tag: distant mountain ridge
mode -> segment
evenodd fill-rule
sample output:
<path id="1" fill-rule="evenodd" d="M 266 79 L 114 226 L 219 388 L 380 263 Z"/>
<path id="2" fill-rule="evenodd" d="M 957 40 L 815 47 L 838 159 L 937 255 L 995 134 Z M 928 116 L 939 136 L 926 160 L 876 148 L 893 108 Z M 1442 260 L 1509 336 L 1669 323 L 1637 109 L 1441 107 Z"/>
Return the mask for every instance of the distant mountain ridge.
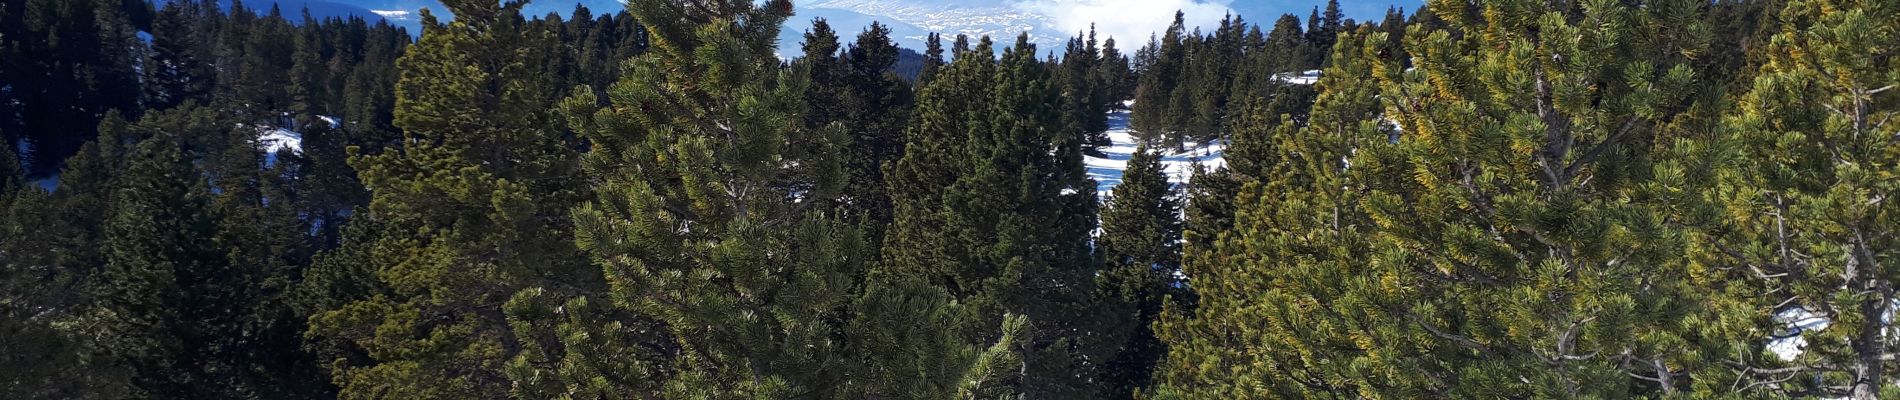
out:
<path id="1" fill-rule="evenodd" d="M 797 14 L 785 26 L 780 36 L 781 56 L 798 54 L 803 35 L 815 18 L 824 18 L 846 42 L 874 21 L 890 27 L 894 41 L 901 47 L 922 50 L 928 32 L 940 32 L 947 38 L 963 33 L 974 37 L 988 35 L 994 39 L 998 51 L 1011 44 L 1019 33 L 1027 32 L 1040 53 L 1058 52 L 1069 37 L 1078 33 L 1059 28 L 1061 15 L 1048 15 L 1046 9 L 1026 6 L 1034 1 L 1043 4 L 1083 4 L 1090 0 L 813 0 L 796 2 Z M 438 0 L 253 0 L 245 3 L 249 8 L 266 9 L 272 4 L 278 5 L 288 17 L 295 17 L 306 5 L 317 18 L 356 16 L 409 28 L 412 34 L 420 34 L 420 11 L 425 8 L 445 19 L 451 17 Z M 1313 7 L 1323 5 L 1325 0 L 1283 1 L 1198 1 L 1194 3 L 1222 7 L 1254 24 L 1269 24 L 1283 12 L 1304 17 Z M 533 18 L 553 14 L 567 16 L 580 4 L 597 14 L 619 12 L 625 4 L 618 0 L 548 0 L 529 2 L 522 13 Z M 1364 20 L 1382 15 L 1386 7 L 1396 5 L 1410 11 L 1417 8 L 1423 0 L 1394 0 L 1390 2 L 1353 2 L 1341 5 L 1348 16 Z M 1127 52 L 1147 41 L 1145 37 L 1118 39 Z M 1166 29 L 1164 22 L 1153 30 Z M 220 0 L 227 8 L 230 0 Z"/>

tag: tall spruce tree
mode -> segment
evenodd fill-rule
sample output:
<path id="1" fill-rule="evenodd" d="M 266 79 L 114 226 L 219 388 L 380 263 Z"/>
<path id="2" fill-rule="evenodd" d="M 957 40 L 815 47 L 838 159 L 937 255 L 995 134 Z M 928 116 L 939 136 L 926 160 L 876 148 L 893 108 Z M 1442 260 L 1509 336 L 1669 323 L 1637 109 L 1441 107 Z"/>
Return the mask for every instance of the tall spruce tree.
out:
<path id="1" fill-rule="evenodd" d="M 847 118 L 848 142 L 842 152 L 847 182 L 843 192 L 846 218 L 859 219 L 865 237 L 874 244 L 882 243 L 883 233 L 894 217 L 890 197 L 885 188 L 884 166 L 895 162 L 903 155 L 904 143 L 903 131 L 910 120 L 915 101 L 913 87 L 893 70 L 899 59 L 899 47 L 891 40 L 889 27 L 875 22 L 864 30 L 848 48 L 842 60 L 848 74 L 846 81 L 850 86 Z"/>
<path id="2" fill-rule="evenodd" d="M 1184 14 L 1177 12 L 1174 20 L 1159 41 L 1151 40 L 1149 45 L 1141 51 L 1151 55 L 1143 59 L 1139 82 L 1135 89 L 1134 100 L 1137 105 L 1131 115 L 1130 128 L 1137 133 L 1137 138 L 1151 145 L 1170 135 L 1169 121 L 1175 113 L 1175 93 L 1183 74 L 1186 51 L 1183 42 L 1188 33 L 1185 29 Z"/>
<path id="3" fill-rule="evenodd" d="M 130 395 L 124 369 L 105 355 L 86 332 L 91 315 L 82 286 L 93 271 L 74 268 L 76 249 L 83 249 L 76 224 L 67 223 L 49 194 L 25 180 L 24 171 L 11 152 L 0 152 L 0 238 L 0 290 L 0 384 L 12 397 L 24 399 L 99 399 L 122 398 Z"/>
<path id="4" fill-rule="evenodd" d="M 1035 327 L 1023 346 L 1025 374 L 1005 380 L 1009 389 L 1037 398 L 1095 395 L 1085 382 L 1095 377 L 1105 350 L 1097 334 L 1122 321 L 1096 317 L 1102 312 L 1092 280 L 1098 269 L 1088 246 L 1095 205 L 1094 188 L 1081 169 L 1081 134 L 1063 122 L 1060 85 L 1025 37 L 1019 37 L 1000 62 L 990 56 L 990 42 L 982 39 L 974 49 L 961 53 L 922 92 L 904 156 L 889 173 L 891 192 L 897 204 L 897 219 L 886 239 L 884 273 L 918 278 L 949 293 L 968 317 L 955 331 L 965 344 L 990 343 L 1008 335 L 993 329 L 995 319 L 1008 313 L 1024 314 Z"/>
<path id="5" fill-rule="evenodd" d="M 923 55 L 924 57 L 923 64 L 916 82 L 918 88 L 926 85 L 935 77 L 937 73 L 945 64 L 944 53 L 941 36 L 939 33 L 933 32 L 926 37 L 926 49 Z"/>
<path id="6" fill-rule="evenodd" d="M 1116 38 L 1108 37 L 1102 41 L 1100 61 L 1096 66 L 1097 70 L 1094 77 L 1096 86 L 1104 91 L 1104 96 L 1110 109 L 1125 109 L 1124 101 L 1133 100 L 1136 81 L 1129 57 L 1118 48 Z"/>
<path id="7" fill-rule="evenodd" d="M 1111 144 L 1106 135 L 1109 99 L 1108 88 L 1103 86 L 1100 77 L 1103 60 L 1093 28 L 1085 35 L 1079 34 L 1069 40 L 1058 66 L 1066 101 L 1070 104 L 1068 117 L 1084 134 L 1088 152 L 1095 153 L 1097 147 L 1105 147 Z"/>
<path id="8" fill-rule="evenodd" d="M 570 239 L 568 211 L 583 192 L 576 182 L 574 152 L 548 118 L 549 93 L 528 61 L 545 59 L 540 52 L 550 49 L 548 32 L 525 29 L 519 11 L 524 2 L 445 1 L 455 20 L 444 25 L 425 12 L 423 39 L 403 55 L 395 105 L 395 124 L 405 135 L 399 146 L 353 160 L 372 198 L 364 216 L 382 231 L 370 233 L 374 240 L 344 240 L 370 248 L 338 251 L 365 253 L 370 272 L 387 291 L 369 297 L 322 301 L 343 306 L 313 315 L 307 336 L 368 357 L 334 360 L 328 366 L 342 398 L 501 398 L 517 385 L 507 366 L 533 344 L 515 337 L 512 326 L 531 322 L 503 312 L 502 305 L 519 293 L 542 290 L 570 294 L 599 285 L 598 273 L 589 269 Z"/>
<path id="9" fill-rule="evenodd" d="M 137 396 L 155 398 L 236 398 L 243 365 L 232 363 L 243 339 L 243 292 L 248 289 L 247 274 L 231 270 L 208 238 L 217 235 L 216 225 L 208 210 L 208 191 L 184 149 L 183 132 L 161 130 L 139 143 L 113 197 L 114 213 L 105 223 L 105 273 L 97 288 L 100 307 L 108 316 L 100 331 L 104 348 L 133 372 L 130 382 Z"/>
<path id="10" fill-rule="evenodd" d="M 1180 272 L 1182 231 L 1180 195 L 1167 178 L 1160 153 L 1139 147 L 1129 161 L 1122 180 L 1101 212 L 1101 234 L 1096 240 L 1097 249 L 1105 261 L 1107 270 L 1103 275 L 1103 288 L 1133 307 L 1130 313 L 1111 317 L 1127 320 L 1126 331 L 1114 333 L 1127 336 L 1127 341 L 1113 345 L 1117 350 L 1104 369 L 1101 381 L 1109 386 L 1102 392 L 1117 398 L 1126 398 L 1149 386 L 1151 374 L 1166 350 L 1150 328 L 1169 299 L 1183 300 L 1187 297 L 1176 275 Z"/>

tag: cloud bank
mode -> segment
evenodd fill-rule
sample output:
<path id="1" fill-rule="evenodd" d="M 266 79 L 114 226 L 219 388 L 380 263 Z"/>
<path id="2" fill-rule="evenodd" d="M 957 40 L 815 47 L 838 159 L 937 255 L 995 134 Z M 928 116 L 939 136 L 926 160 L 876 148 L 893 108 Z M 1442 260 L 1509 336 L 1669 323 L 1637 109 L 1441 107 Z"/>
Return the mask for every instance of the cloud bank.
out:
<path id="1" fill-rule="evenodd" d="M 1025 0 L 1014 4 L 1017 8 L 1051 17 L 1054 27 L 1063 30 L 1066 35 L 1087 31 L 1091 24 L 1095 25 L 1099 39 L 1115 38 L 1118 46 L 1128 53 L 1146 43 L 1151 34 L 1158 35 L 1167 28 L 1177 10 L 1184 12 L 1184 21 L 1191 31 L 1194 26 L 1210 27 L 1218 26 L 1219 20 L 1232 11 L 1229 5 L 1232 0 Z"/>

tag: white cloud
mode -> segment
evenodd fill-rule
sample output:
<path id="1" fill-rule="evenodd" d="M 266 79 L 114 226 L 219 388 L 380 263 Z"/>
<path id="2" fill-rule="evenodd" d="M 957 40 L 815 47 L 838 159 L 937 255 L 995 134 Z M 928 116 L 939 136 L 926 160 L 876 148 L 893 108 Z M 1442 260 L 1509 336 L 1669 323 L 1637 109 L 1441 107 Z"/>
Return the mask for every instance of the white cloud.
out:
<path id="1" fill-rule="evenodd" d="M 1184 12 L 1184 21 L 1191 31 L 1194 26 L 1209 27 L 1218 26 L 1219 20 L 1232 11 L 1228 6 L 1232 0 L 1024 0 L 1014 4 L 1019 8 L 1051 17 L 1054 26 L 1069 35 L 1088 30 L 1091 24 L 1095 25 L 1099 39 L 1114 37 L 1123 51 L 1130 52 L 1146 43 L 1151 34 L 1159 35 L 1171 23 L 1176 10 Z"/>

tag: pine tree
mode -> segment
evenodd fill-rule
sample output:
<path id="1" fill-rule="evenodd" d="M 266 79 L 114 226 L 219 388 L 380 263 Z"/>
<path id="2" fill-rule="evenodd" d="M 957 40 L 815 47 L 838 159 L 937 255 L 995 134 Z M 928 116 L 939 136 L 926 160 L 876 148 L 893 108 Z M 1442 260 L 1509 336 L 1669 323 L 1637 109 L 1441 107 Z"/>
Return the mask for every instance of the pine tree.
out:
<path id="1" fill-rule="evenodd" d="M 1319 17 L 1317 24 L 1308 24 L 1310 39 L 1313 48 L 1319 50 L 1316 65 L 1324 66 L 1330 58 L 1324 54 L 1332 49 L 1337 40 L 1337 36 L 1341 34 L 1345 28 L 1343 21 L 1343 15 L 1338 0 L 1328 0 L 1323 13 Z"/>
<path id="2" fill-rule="evenodd" d="M 113 197 L 115 214 L 106 222 L 105 252 L 106 268 L 99 291 L 100 303 L 109 316 L 100 333 L 105 348 L 132 371 L 131 382 L 140 397 L 160 398 L 233 398 L 237 372 L 243 366 L 231 364 L 241 318 L 240 306 L 226 301 L 241 299 L 245 277 L 227 269 L 219 252 L 205 238 L 216 235 L 216 225 L 207 213 L 207 191 L 185 153 L 179 133 L 162 131 L 140 143 Z"/>
<path id="3" fill-rule="evenodd" d="M 1887 317 L 1896 296 L 1892 267 L 1899 213 L 1886 199 L 1896 191 L 1893 156 L 1900 147 L 1900 90 L 1900 56 L 1900 8 L 1890 2 L 1811 0 L 1787 2 L 1779 13 L 1779 28 L 1768 44 L 1759 71 L 1713 138 L 1723 153 L 1718 183 L 1706 191 L 1719 205 L 1719 223 L 1710 229 L 1703 257 L 1712 268 L 1731 269 L 1705 290 L 1724 290 L 1735 301 L 1728 315 L 1752 323 L 1754 338 L 1797 336 L 1805 346 L 1792 359 L 1752 354 L 1734 361 L 1749 381 L 1762 385 L 1766 396 L 1802 396 L 1871 399 L 1894 396 L 1899 389 L 1892 382 L 1895 347 L 1888 335 Z M 1825 318 L 1827 326 L 1788 332 L 1789 319 L 1768 317 L 1768 311 Z"/>
<path id="4" fill-rule="evenodd" d="M 1110 37 L 1103 41 L 1101 52 L 1101 62 L 1096 66 L 1095 85 L 1104 89 L 1104 96 L 1109 103 L 1109 108 L 1126 108 L 1123 102 L 1134 98 L 1135 81 L 1131 64 L 1129 58 L 1118 49 L 1116 38 Z"/>
<path id="5" fill-rule="evenodd" d="M 1508 397 L 1626 397 L 1679 392 L 1710 381 L 1680 377 L 1712 367 L 1729 349 L 1700 343 L 1699 316 L 1684 254 L 1688 245 L 1682 230 L 1664 221 L 1693 217 L 1662 203 L 1631 200 L 1665 198 L 1673 187 L 1665 139 L 1696 118 L 1697 72 L 1685 57 L 1706 45 L 1707 31 L 1694 3 L 1661 1 L 1634 8 L 1602 3 L 1578 10 L 1527 3 L 1492 3 L 1484 20 L 1452 20 L 1451 29 L 1407 38 L 1410 49 L 1435 49 L 1414 54 L 1419 70 L 1407 73 L 1398 61 L 1376 54 L 1384 35 L 1364 29 L 1339 45 L 1308 128 L 1278 134 L 1286 170 L 1243 191 L 1232 234 L 1221 237 L 1208 258 L 1191 257 L 1187 270 L 1201 296 L 1193 317 L 1161 329 L 1172 347 L 1161 393 L 1168 396 L 1357 396 Z M 1291 200 L 1265 193 L 1311 193 Z M 1433 3 L 1442 12 L 1462 4 Z M 1383 118 L 1405 128 L 1396 135 Z M 1215 369 L 1215 362 L 1246 368 Z M 1437 378 L 1457 375 L 1456 385 Z"/>
<path id="6" fill-rule="evenodd" d="M 799 60 L 807 70 L 809 86 L 804 93 L 807 110 L 803 113 L 806 127 L 813 130 L 822 129 L 833 123 L 843 123 L 849 106 L 845 102 L 848 91 L 845 66 L 839 56 L 841 45 L 837 34 L 823 18 L 813 20 L 811 29 L 805 33 L 801 48 L 804 54 Z"/>
<path id="7" fill-rule="evenodd" d="M 200 57 L 204 44 L 200 43 L 208 32 L 203 32 L 204 26 L 202 19 L 212 18 L 216 15 L 203 15 L 199 13 L 202 9 L 195 1 L 174 1 L 166 4 L 157 15 L 152 33 L 151 54 L 144 69 L 146 76 L 145 107 L 157 110 L 169 109 L 193 100 L 201 102 L 208 101 L 212 86 L 217 77 L 214 69 Z"/>
<path id="8" fill-rule="evenodd" d="M 1086 151 L 1096 152 L 1095 148 L 1112 144 L 1105 134 L 1107 129 L 1108 95 L 1097 76 L 1102 60 L 1092 29 L 1086 36 L 1081 35 L 1071 38 L 1058 65 L 1058 70 L 1068 107 L 1070 121 L 1085 134 Z"/>
<path id="9" fill-rule="evenodd" d="M 890 372 L 865 364 L 898 365 L 905 353 L 881 353 L 903 327 L 855 322 L 858 317 L 913 321 L 942 304 L 940 300 L 909 295 L 863 278 L 875 252 L 832 204 L 849 182 L 842 154 L 855 144 L 841 120 L 811 126 L 806 112 L 807 82 L 820 62 L 833 62 L 840 96 L 852 102 L 865 93 L 849 83 L 863 76 L 886 77 L 895 53 L 875 37 L 886 33 L 874 25 L 839 64 L 835 40 L 814 29 L 807 59 L 786 70 L 775 58 L 771 44 L 790 9 L 789 2 L 694 3 L 692 7 L 656 0 L 632 3 L 629 10 L 655 32 L 655 51 L 632 61 L 631 74 L 610 89 L 607 109 L 586 93 L 564 103 L 571 125 L 592 143 L 587 166 L 600 180 L 597 198 L 575 210 L 577 242 L 596 258 L 608 278 L 608 307 L 626 316 L 612 324 L 654 321 L 662 342 L 678 347 L 630 371 L 604 370 L 558 378 L 547 387 L 554 389 L 600 376 L 651 374 L 658 387 L 616 389 L 668 398 L 855 398 L 878 392 L 927 399 L 951 394 L 975 353 L 953 348 L 933 353 L 947 358 L 922 360 L 939 364 L 955 375 L 930 377 Z M 554 304 L 527 297 L 511 304 L 511 312 L 548 313 Z M 922 301 L 926 308 L 869 309 L 873 303 L 907 298 Z M 618 349 L 607 356 L 637 361 L 644 356 L 636 349 Z M 859 299 L 854 288 L 863 283 L 867 293 L 895 296 Z M 831 117 L 855 120 L 866 117 L 851 112 Z"/>
<path id="10" fill-rule="evenodd" d="M 9 3 L 8 7 L 19 7 L 22 34 L 8 38 L 17 58 L 7 82 L 17 104 L 10 104 L 20 118 L 19 133 L 31 145 L 24 161 L 30 176 L 44 176 L 56 171 L 59 164 L 92 137 L 101 117 L 110 109 L 135 117 L 142 111 L 138 106 L 140 88 L 137 67 L 142 46 L 137 38 L 128 4 L 107 0 L 61 1 L 36 0 Z"/>
<path id="11" fill-rule="evenodd" d="M 1164 172 L 1160 153 L 1139 147 L 1123 172 L 1123 179 L 1101 212 L 1102 233 L 1095 242 L 1106 263 L 1103 286 L 1123 302 L 1133 305 L 1133 314 L 1119 317 L 1132 319 L 1128 324 L 1127 341 L 1116 345 L 1119 350 L 1107 364 L 1101 381 L 1110 385 L 1103 392 L 1116 397 L 1130 396 L 1149 385 L 1151 373 L 1166 350 L 1150 328 L 1167 300 L 1184 300 L 1186 293 L 1180 290 L 1176 276 L 1180 270 L 1182 230 L 1180 197 Z"/>
<path id="12" fill-rule="evenodd" d="M 311 28 L 295 34 L 294 44 L 290 57 L 290 66 L 285 75 L 286 91 L 289 102 L 287 110 L 292 116 L 292 121 L 288 125 L 295 126 L 295 119 L 331 113 L 326 107 L 329 103 L 326 97 L 324 82 L 328 81 L 322 74 L 327 71 L 321 56 L 323 49 L 315 29 Z M 309 16 L 307 9 L 303 16 L 303 27 L 313 27 L 318 23 Z"/>
<path id="13" fill-rule="evenodd" d="M 547 109 L 549 94 L 528 62 L 545 59 L 549 33 L 524 29 L 517 2 L 447 1 L 455 20 L 444 25 L 425 12 L 425 35 L 399 60 L 402 76 L 396 87 L 395 124 L 405 134 L 400 146 L 352 160 L 371 195 L 369 207 L 359 216 L 382 229 L 369 240 L 345 238 L 346 243 L 365 245 L 370 249 L 341 249 L 337 252 L 367 254 L 368 271 L 387 291 L 361 298 L 320 301 L 343 306 L 314 314 L 307 336 L 325 342 L 339 354 L 367 354 L 363 359 L 338 359 L 329 364 L 342 398 L 391 397 L 418 398 L 493 398 L 505 396 L 521 377 L 509 373 L 511 364 L 535 348 L 517 337 L 513 326 L 531 322 L 503 313 L 503 305 L 522 292 L 572 293 L 600 285 L 597 273 L 590 272 L 570 239 L 567 211 L 583 193 L 575 180 L 574 152 L 553 127 Z"/>
<path id="14" fill-rule="evenodd" d="M 1131 116 L 1130 127 L 1144 143 L 1157 144 L 1162 138 L 1170 136 L 1170 119 L 1179 112 L 1177 106 L 1185 103 L 1186 93 L 1176 95 L 1179 80 L 1182 76 L 1183 65 L 1186 55 L 1183 42 L 1185 34 L 1184 14 L 1177 12 L 1175 19 L 1158 42 L 1151 40 L 1150 45 L 1141 51 L 1152 54 L 1151 59 L 1144 60 L 1138 85 L 1134 92 L 1136 106 Z"/>
<path id="15" fill-rule="evenodd" d="M 944 51 L 940 34 L 933 32 L 927 36 L 926 43 L 926 50 L 924 54 L 924 62 L 916 81 L 918 88 L 926 85 L 933 79 L 945 63 L 944 56 Z"/>
<path id="16" fill-rule="evenodd" d="M 296 33 L 274 3 L 268 13 L 244 26 L 241 39 L 235 32 L 230 40 L 241 49 L 231 83 L 233 100 L 245 108 L 246 117 L 273 121 L 292 106 L 291 71 L 295 49 Z"/>
<path id="17" fill-rule="evenodd" d="M 1003 379 L 1004 386 L 1033 397 L 1092 397 L 1092 389 L 1081 383 L 1094 377 L 1105 348 L 1093 334 L 1120 320 L 1095 317 L 1102 311 L 1091 281 L 1097 269 L 1086 242 L 1093 225 L 1094 192 L 1081 167 L 1081 132 L 1067 128 L 1062 118 L 1060 86 L 1024 37 L 1019 37 L 1000 62 L 990 57 L 990 44 L 986 39 L 945 68 L 920 94 L 918 113 L 909 131 L 905 155 L 890 172 L 890 189 L 897 205 L 897 218 L 887 237 L 882 275 L 913 277 L 946 291 L 957 303 L 966 322 L 954 328 L 965 344 L 991 343 L 1003 337 L 990 322 L 1009 313 L 1024 314 L 1035 328 L 1022 347 L 1025 375 Z"/>
<path id="18" fill-rule="evenodd" d="M 1298 18 L 1290 14 L 1285 14 L 1278 19 L 1266 36 L 1266 49 L 1267 59 L 1273 61 L 1266 66 L 1273 73 L 1301 71 L 1317 67 L 1317 65 L 1309 63 L 1316 52 L 1329 51 L 1331 48 L 1315 48 L 1303 32 Z"/>
<path id="19" fill-rule="evenodd" d="M 903 131 L 910 120 L 916 97 L 910 84 L 893 70 L 899 58 L 899 49 L 890 36 L 890 29 L 875 22 L 860 33 L 843 58 L 850 90 L 846 99 L 848 142 L 842 152 L 847 182 L 840 198 L 845 206 L 843 217 L 849 219 L 858 219 L 865 238 L 874 245 L 882 242 L 884 231 L 894 218 L 890 196 L 885 189 L 885 166 L 898 160 L 904 153 Z"/>
<path id="20" fill-rule="evenodd" d="M 1254 123 L 1235 133 L 1234 145 L 1229 151 L 1229 170 L 1198 174 L 1193 182 L 1183 271 L 1197 298 L 1193 307 L 1170 304 L 1154 328 L 1169 352 L 1155 372 L 1154 398 L 1344 397 L 1359 380 L 1339 380 L 1313 375 L 1318 368 L 1301 369 L 1292 364 L 1307 343 L 1330 344 L 1338 336 L 1330 326 L 1295 326 L 1293 319 L 1318 311 L 1312 303 L 1281 303 L 1295 299 L 1274 285 L 1296 270 L 1340 276 L 1349 273 L 1344 257 L 1365 252 L 1363 240 L 1351 230 L 1364 218 L 1350 207 L 1358 196 L 1348 189 L 1344 162 L 1352 146 L 1373 135 L 1384 137 L 1369 63 L 1355 57 L 1329 67 L 1320 83 L 1325 94 L 1315 106 L 1315 124 L 1303 130 L 1291 123 L 1265 124 L 1266 108 L 1254 107 L 1241 120 Z M 1322 285 L 1329 289 L 1339 281 L 1289 281 L 1283 285 Z M 1335 49 L 1341 54 L 1356 52 L 1358 41 L 1348 40 Z M 1233 368 L 1215 367 L 1231 359 Z M 1327 353 L 1325 361 L 1346 356 Z M 1296 197 L 1278 193 L 1303 193 Z"/>
<path id="21" fill-rule="evenodd" d="M 71 321 L 76 310 L 69 298 L 58 293 L 73 289 L 78 277 L 60 268 L 69 264 L 62 255 L 77 235 L 63 222 L 46 192 L 29 184 L 13 151 L 0 151 L 0 233 L 7 240 L 0 240 L 0 339 L 0 385 L 4 385 L 11 396 L 30 399 L 76 398 L 100 398 L 126 395 L 110 391 L 118 388 L 99 378 L 109 376 L 108 369 L 86 364 L 92 352 L 81 340 L 85 337 L 59 327 L 61 322 Z"/>

